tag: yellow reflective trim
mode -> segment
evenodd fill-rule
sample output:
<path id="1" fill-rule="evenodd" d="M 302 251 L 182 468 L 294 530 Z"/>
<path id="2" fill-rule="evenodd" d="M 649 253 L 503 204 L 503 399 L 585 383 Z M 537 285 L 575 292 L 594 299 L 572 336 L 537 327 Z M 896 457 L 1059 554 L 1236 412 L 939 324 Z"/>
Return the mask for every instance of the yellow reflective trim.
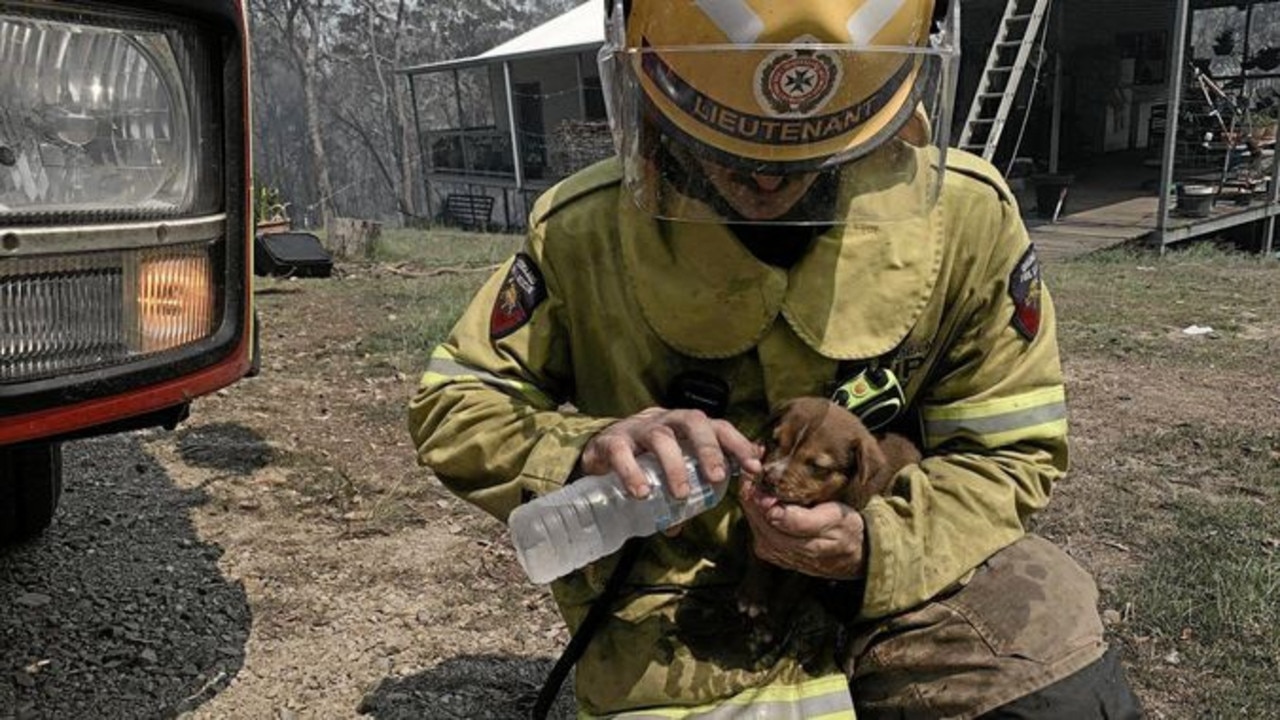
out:
<path id="1" fill-rule="evenodd" d="M 959 403 L 943 406 L 927 406 L 921 411 L 926 421 L 970 419 L 1004 414 L 1055 403 L 1065 403 L 1065 387 L 1058 385 L 1008 397 L 1003 397 L 975 403 Z"/>
<path id="2" fill-rule="evenodd" d="M 956 432 L 946 435 L 927 434 L 925 442 L 927 448 L 933 449 L 953 438 L 961 436 L 971 438 L 986 448 L 994 448 L 1003 447 L 1030 440 L 1059 438 L 1066 434 L 1068 429 L 1066 419 L 1001 433 L 978 435 L 972 433 Z"/>
<path id="3" fill-rule="evenodd" d="M 536 407 L 547 408 L 555 407 L 555 403 L 538 387 L 530 383 L 503 377 L 481 370 L 461 361 L 446 347 L 438 346 L 433 352 L 426 371 L 422 377 L 420 387 L 433 387 L 446 385 L 453 382 L 472 381 L 478 382 L 518 398 Z"/>
<path id="4" fill-rule="evenodd" d="M 429 371 L 422 375 L 419 386 L 425 388 L 430 387 L 441 386 L 462 379 L 455 376 L 449 376 Z"/>
<path id="5" fill-rule="evenodd" d="M 967 437 L 986 447 L 1000 447 L 1027 440 L 1060 437 L 1067 432 L 1067 411 L 1063 386 L 1055 386 L 1012 397 L 972 404 L 959 404 L 940 407 L 923 408 L 925 445 L 934 448 L 955 437 Z"/>
<path id="6" fill-rule="evenodd" d="M 606 716 L 592 716 L 580 711 L 579 720 L 741 720 L 768 718 L 772 720 L 856 720 L 847 679 L 843 674 L 831 674 L 795 685 L 776 683 L 749 689 L 719 703 L 693 707 L 673 707 L 645 709 Z"/>

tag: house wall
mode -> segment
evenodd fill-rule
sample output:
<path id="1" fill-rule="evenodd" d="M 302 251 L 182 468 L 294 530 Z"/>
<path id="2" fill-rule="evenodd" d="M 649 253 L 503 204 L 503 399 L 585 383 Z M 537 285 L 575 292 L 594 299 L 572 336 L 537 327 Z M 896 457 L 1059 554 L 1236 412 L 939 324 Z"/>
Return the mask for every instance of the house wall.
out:
<path id="1" fill-rule="evenodd" d="M 1061 16 L 1064 58 L 1064 130 L 1069 132 L 1070 148 L 1076 153 L 1105 153 L 1134 149 L 1159 154 L 1162 125 L 1158 118 L 1159 111 L 1167 102 L 1168 60 L 1175 4 L 1172 0 L 1130 0 L 1126 2 L 1101 3 L 1075 0 L 1065 5 Z"/>
<path id="2" fill-rule="evenodd" d="M 536 155 L 544 155 L 549 142 L 564 121 L 583 119 L 588 105 L 583 94 L 586 86 L 599 86 L 599 70 L 596 66 L 594 53 L 582 53 L 574 55 L 556 55 L 515 61 L 511 66 L 511 81 L 516 97 L 517 106 L 524 102 L 540 105 L 538 120 L 532 127 L 521 127 L 521 140 L 532 155 L 526 159 L 534 163 Z M 509 131 L 506 89 L 504 84 L 502 64 L 490 69 L 490 84 L 493 88 L 493 104 L 499 130 Z M 522 85 L 538 85 L 538 97 L 530 97 L 520 91 Z M 545 164 L 545 155 L 540 162 Z"/>
<path id="3" fill-rule="evenodd" d="M 1137 149 L 1158 152 L 1158 122 L 1152 123 L 1152 114 L 1166 98 L 1165 74 L 1175 5 L 1174 0 L 1131 0 L 1104 2 L 1093 0 L 1056 0 L 1050 4 L 1046 42 L 1048 53 L 1062 58 L 1061 151 L 1064 163 L 1082 162 L 1096 154 Z M 1018 155 L 1048 161 L 1052 121 L 1054 76 L 1051 63 L 1046 63 L 1032 96 L 1033 71 L 1030 67 L 1023 77 L 1022 89 L 1002 139 L 1000 156 L 1011 156 L 1024 115 L 1030 113 Z M 1006 4 L 1005 0 L 971 0 L 963 6 L 961 75 L 955 116 L 962 124 L 984 67 Z"/>
<path id="4" fill-rule="evenodd" d="M 528 83 L 540 84 L 543 124 L 547 131 L 553 130 L 561 121 L 580 117 L 581 92 L 576 57 L 571 54 L 517 61 L 511 65 L 512 86 Z M 503 129 L 509 128 L 502 65 L 496 65 L 490 71 L 493 93 L 492 102 L 498 116 L 498 126 Z M 584 76 L 598 76 L 594 61 L 584 59 L 582 70 Z"/>

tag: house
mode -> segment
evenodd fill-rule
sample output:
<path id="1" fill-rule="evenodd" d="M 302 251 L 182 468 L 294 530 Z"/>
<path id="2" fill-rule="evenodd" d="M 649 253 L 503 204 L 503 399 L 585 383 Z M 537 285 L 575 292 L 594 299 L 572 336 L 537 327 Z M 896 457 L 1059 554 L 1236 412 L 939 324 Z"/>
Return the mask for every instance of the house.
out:
<path id="1" fill-rule="evenodd" d="M 441 206 L 452 197 L 491 197 L 492 213 L 486 223 L 493 228 L 521 227 L 534 198 L 561 178 L 613 153 L 596 56 L 603 42 L 604 6 L 599 0 L 584 3 L 530 31 L 477 56 L 403 69 L 410 86 L 428 186 Z M 435 95 L 453 98 L 448 107 L 424 108 L 417 102 L 428 82 L 437 82 Z M 434 215 L 446 214 L 447 206 L 431 208 Z"/>
<path id="2" fill-rule="evenodd" d="M 988 156 L 1009 177 L 1037 243 L 1047 254 L 1084 251 L 1144 238 L 1163 247 L 1191 238 L 1231 233 L 1253 236 L 1257 247 L 1269 252 L 1280 207 L 1280 165 L 1274 162 L 1276 118 L 1280 105 L 1280 0 L 966 0 L 962 6 L 961 57 L 951 142 Z M 595 55 L 603 42 L 603 2 L 590 1 L 482 55 L 403 69 L 416 97 L 432 82 L 455 100 L 447 107 L 416 107 L 428 183 L 439 203 L 450 196 L 492 198 L 488 225 L 519 228 L 534 197 L 562 177 L 612 152 Z"/>

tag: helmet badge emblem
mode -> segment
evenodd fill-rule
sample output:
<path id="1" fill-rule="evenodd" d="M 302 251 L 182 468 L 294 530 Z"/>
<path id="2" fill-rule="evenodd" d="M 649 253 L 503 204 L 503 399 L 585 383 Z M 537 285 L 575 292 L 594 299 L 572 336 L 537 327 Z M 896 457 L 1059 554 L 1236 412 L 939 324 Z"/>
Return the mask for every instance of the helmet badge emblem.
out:
<path id="1" fill-rule="evenodd" d="M 841 81 L 841 67 L 828 52 L 801 49 L 782 51 L 770 54 L 760 66 L 757 72 L 756 95 L 761 107 L 777 116 L 794 115 L 809 115 L 822 108 L 831 97 Z"/>

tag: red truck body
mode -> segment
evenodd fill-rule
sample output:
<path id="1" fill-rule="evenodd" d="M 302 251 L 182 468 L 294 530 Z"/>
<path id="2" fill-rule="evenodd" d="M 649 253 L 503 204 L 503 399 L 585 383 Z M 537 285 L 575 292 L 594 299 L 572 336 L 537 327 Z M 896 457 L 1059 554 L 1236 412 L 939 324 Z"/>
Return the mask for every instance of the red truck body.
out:
<path id="1" fill-rule="evenodd" d="M 185 418 L 192 399 L 230 385 L 251 372 L 256 357 L 252 301 L 253 255 L 249 48 L 245 10 L 241 0 L 0 2 L 0 178 L 0 542 L 24 539 L 42 531 L 50 521 L 61 491 L 61 442 L 70 439 L 159 425 L 172 427 Z"/>

